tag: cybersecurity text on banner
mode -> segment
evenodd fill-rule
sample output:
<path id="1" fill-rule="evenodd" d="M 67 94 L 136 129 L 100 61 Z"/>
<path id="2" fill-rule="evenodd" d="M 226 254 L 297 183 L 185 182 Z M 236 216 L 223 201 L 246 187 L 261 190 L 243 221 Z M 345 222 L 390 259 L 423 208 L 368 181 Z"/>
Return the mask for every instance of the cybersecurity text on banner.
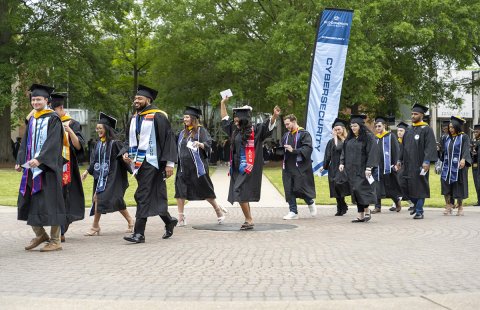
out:
<path id="1" fill-rule="evenodd" d="M 308 98 L 306 128 L 313 138 L 313 150 L 312 157 L 314 174 L 319 174 L 319 169 L 323 166 L 323 162 L 326 145 L 331 137 L 331 127 L 338 113 L 348 45 L 353 14 L 353 10 L 325 9 L 322 14 L 321 20 L 316 39 Z"/>

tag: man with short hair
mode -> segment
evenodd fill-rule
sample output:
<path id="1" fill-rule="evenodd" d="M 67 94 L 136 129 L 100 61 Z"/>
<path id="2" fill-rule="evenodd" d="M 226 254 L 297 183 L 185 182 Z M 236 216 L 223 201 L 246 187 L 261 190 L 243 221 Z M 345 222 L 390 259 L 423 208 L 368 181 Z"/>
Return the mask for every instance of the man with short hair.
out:
<path id="1" fill-rule="evenodd" d="M 79 169 L 78 158 L 83 152 L 84 140 L 80 123 L 67 114 L 64 108 L 65 95 L 58 93 L 51 94 L 51 107 L 61 119 L 64 129 L 63 154 L 67 161 L 63 167 L 63 174 L 62 181 L 67 219 L 67 224 L 61 227 L 61 241 L 65 243 L 65 234 L 69 226 L 72 222 L 84 219 L 85 209 L 85 201 L 83 188 Z"/>
<path id="2" fill-rule="evenodd" d="M 415 214 L 414 219 L 424 219 L 424 214 L 423 206 L 426 198 L 430 198 L 429 175 L 430 163 L 438 160 L 435 137 L 433 131 L 429 125 L 423 121 L 423 117 L 428 110 L 428 108 L 419 104 L 414 104 L 411 111 L 412 126 L 408 127 L 403 138 L 403 146 L 400 158 L 397 164 L 397 171 L 403 166 L 403 177 L 406 181 L 406 187 L 407 195 L 415 205 L 415 209 L 410 212 L 411 215 Z"/>
<path id="3" fill-rule="evenodd" d="M 66 224 L 66 217 L 65 206 L 62 191 L 62 179 L 64 159 L 62 155 L 62 149 L 64 133 L 62 123 L 57 114 L 47 107 L 48 99 L 55 88 L 37 84 L 33 84 L 30 89 L 31 93 L 31 101 L 34 111 L 27 122 L 27 126 L 18 154 L 15 169 L 19 172 L 23 170 L 18 199 L 18 219 L 25 221 L 31 226 L 36 236 L 24 250 L 31 250 L 48 240 L 50 242 L 39 251 L 44 252 L 62 250 L 60 239 L 60 226 Z M 45 230 L 44 226 L 51 226 L 50 238 Z"/>
<path id="4" fill-rule="evenodd" d="M 156 90 L 139 84 L 134 101 L 135 113 L 130 119 L 126 142 L 127 149 L 123 150 L 123 161 L 133 165 L 133 173 L 137 180 L 138 186 L 134 196 L 137 204 L 136 221 L 133 234 L 123 238 L 127 241 L 135 243 L 145 243 L 145 230 L 148 217 L 159 215 L 165 224 L 165 232 L 162 238 L 166 239 L 172 237 L 174 228 L 179 221 L 175 218 L 170 216 L 168 209 L 167 189 L 165 180 L 172 176 L 175 162 L 177 161 L 177 149 L 175 137 L 165 112 L 159 109 L 152 104 L 158 94 Z"/>
<path id="5" fill-rule="evenodd" d="M 288 220 L 298 219 L 298 212 L 296 200 L 298 198 L 304 199 L 308 207 L 312 217 L 316 217 L 317 211 L 314 199 L 316 195 L 311 156 L 313 149 L 311 136 L 308 131 L 298 125 L 296 116 L 291 114 L 284 117 L 284 124 L 287 130 L 288 130 L 282 138 L 282 142 L 285 149 L 285 153 L 283 163 L 282 177 L 286 201 L 288 201 L 290 212 L 282 218 Z"/>

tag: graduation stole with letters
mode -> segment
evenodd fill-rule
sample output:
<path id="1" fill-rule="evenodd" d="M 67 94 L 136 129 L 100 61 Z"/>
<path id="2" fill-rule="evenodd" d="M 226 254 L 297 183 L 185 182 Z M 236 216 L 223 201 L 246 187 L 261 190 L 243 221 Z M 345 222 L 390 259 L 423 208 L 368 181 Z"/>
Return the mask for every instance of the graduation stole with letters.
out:
<path id="1" fill-rule="evenodd" d="M 442 167 L 442 171 L 441 176 L 444 181 L 447 181 L 447 176 L 449 176 L 448 181 L 449 184 L 456 182 L 458 179 L 459 166 L 460 162 L 460 158 L 462 150 L 463 134 L 458 134 L 460 135 L 453 136 L 453 146 L 452 155 L 449 159 L 449 146 L 452 141 L 452 137 L 447 137 L 444 147 L 445 147 L 444 154 L 444 159 Z"/>
<path id="2" fill-rule="evenodd" d="M 293 149 L 296 150 L 297 148 L 297 144 L 300 130 L 304 130 L 303 129 L 302 127 L 298 127 L 299 128 L 295 131 L 293 132 L 287 132 L 284 137 L 284 144 L 285 146 L 288 142 L 289 133 L 290 134 L 294 135 L 293 138 L 294 138 L 293 143 Z M 296 158 L 296 165 L 298 168 L 298 163 L 302 161 L 302 157 L 301 154 L 298 154 Z M 286 151 L 284 152 L 283 165 L 283 169 L 285 169 L 286 155 Z"/>
<path id="3" fill-rule="evenodd" d="M 42 115 L 54 113 L 53 110 L 45 109 L 35 113 L 34 116 L 29 119 L 28 126 L 26 149 L 26 154 L 25 163 L 35 158 L 39 155 L 43 145 L 47 138 L 48 132 L 48 125 L 50 116 L 40 118 Z M 26 192 L 28 173 L 30 169 L 32 172 L 32 178 L 33 184 L 31 193 L 32 195 L 42 190 L 42 183 L 40 175 L 43 171 L 37 167 L 35 168 L 25 169 L 24 168 L 19 190 L 22 196 L 24 196 Z"/>
<path id="4" fill-rule="evenodd" d="M 188 147 L 187 148 L 187 149 L 190 153 L 196 168 L 197 173 L 197 177 L 200 177 L 206 174 L 205 166 L 204 165 L 201 159 L 200 153 L 200 149 L 197 147 L 196 151 Z M 184 128 L 179 135 L 178 142 L 178 154 L 180 154 L 181 146 L 185 130 Z M 201 128 L 199 125 L 197 132 L 197 139 L 196 141 L 200 142 L 200 137 L 199 135 Z M 187 144 L 189 140 L 193 142 L 193 140 L 191 136 L 191 128 L 189 128 L 189 134 L 187 140 Z M 180 157 L 179 155 L 180 170 L 183 171 L 183 167 L 181 166 Z"/>
<path id="5" fill-rule="evenodd" d="M 252 127 L 250 136 L 248 139 L 245 147 L 241 147 L 240 152 L 240 159 L 239 172 L 241 173 L 245 173 L 250 174 L 253 168 L 255 157 L 254 135 L 254 129 L 252 125 Z"/>
<path id="6" fill-rule="evenodd" d="M 70 147 L 69 136 L 68 132 L 64 131 L 63 144 L 62 154 L 63 156 L 67 161 L 67 163 L 63 165 L 62 184 L 63 186 L 68 184 L 71 183 L 71 170 L 70 155 L 71 157 L 70 150 L 71 152 Z M 61 119 L 62 123 L 68 121 L 72 119 L 69 115 L 65 115 L 61 117 Z"/>
<path id="7" fill-rule="evenodd" d="M 136 175 L 146 157 L 148 162 L 158 169 L 159 169 L 157 155 L 157 149 L 154 122 L 155 113 L 159 112 L 165 114 L 167 117 L 167 114 L 161 110 L 157 109 L 150 109 L 152 110 L 147 110 L 133 116 L 130 124 L 129 135 L 129 158 L 134 161 L 133 174 Z M 137 118 L 143 116 L 143 120 L 141 124 L 140 133 L 137 138 Z"/>
<path id="8" fill-rule="evenodd" d="M 390 174 L 391 172 L 391 136 L 389 131 L 385 131 L 384 133 L 380 134 L 376 134 L 377 140 L 377 145 L 382 138 L 383 142 L 382 144 L 383 149 L 384 169 L 383 174 Z M 380 166 L 378 170 L 380 174 Z"/>

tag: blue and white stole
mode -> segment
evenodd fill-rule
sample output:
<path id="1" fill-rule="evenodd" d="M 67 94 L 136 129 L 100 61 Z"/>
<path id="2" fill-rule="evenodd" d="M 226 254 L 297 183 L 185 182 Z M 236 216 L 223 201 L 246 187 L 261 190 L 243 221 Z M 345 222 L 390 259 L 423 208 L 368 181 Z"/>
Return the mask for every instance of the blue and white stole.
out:
<path id="1" fill-rule="evenodd" d="M 387 131 L 382 134 L 376 134 L 377 140 L 377 145 L 381 139 L 382 141 L 382 150 L 384 166 L 383 173 L 385 175 L 390 174 L 392 171 L 391 156 L 391 134 Z M 378 177 L 380 174 L 380 168 L 378 165 Z"/>
<path id="2" fill-rule="evenodd" d="M 129 158 L 133 160 L 134 164 L 133 169 L 133 175 L 137 174 L 140 167 L 145 159 L 153 166 L 158 169 L 159 169 L 157 153 L 157 145 L 154 121 L 155 112 L 150 114 L 144 114 L 142 113 L 134 115 L 130 123 L 129 136 Z M 141 123 L 140 134 L 137 142 L 137 117 L 145 117 Z"/>
<path id="3" fill-rule="evenodd" d="M 37 118 L 33 117 L 29 118 L 27 140 L 26 149 L 27 147 L 25 162 L 27 162 L 37 157 L 40 153 L 44 143 L 46 141 L 48 134 L 48 127 L 50 116 Z M 33 184 L 31 193 L 32 195 L 42 190 L 42 184 L 41 177 L 39 177 L 43 171 L 37 167 L 36 168 L 23 169 L 23 173 L 19 191 L 23 197 L 26 192 L 28 173 L 29 169 L 32 171 L 32 178 Z"/>
<path id="4" fill-rule="evenodd" d="M 193 150 L 190 148 L 186 147 L 189 152 L 190 152 L 191 156 L 196 168 L 197 176 L 198 177 L 200 177 L 206 174 L 205 166 L 204 165 L 201 159 L 200 152 L 200 148 L 197 148 L 197 150 Z M 179 157 L 179 165 L 182 172 L 183 172 L 183 168 L 181 163 L 180 160 L 180 155 L 181 145 L 183 140 L 185 129 L 180 132 L 178 139 L 177 145 Z M 199 134 L 202 127 L 198 127 L 197 133 L 197 137 L 196 141 L 200 142 L 200 138 Z M 194 141 L 190 134 L 192 130 L 190 130 L 188 135 L 187 142 L 188 144 L 188 141 Z"/>
<path id="5" fill-rule="evenodd" d="M 448 176 L 448 183 L 450 184 L 458 181 L 458 176 L 460 160 L 461 152 L 462 152 L 463 134 L 458 135 L 453 137 L 453 142 L 450 136 L 445 140 L 444 149 L 444 161 L 443 161 L 441 177 L 446 182 Z M 452 157 L 449 156 L 449 147 L 450 143 L 453 143 Z"/>
<path id="6" fill-rule="evenodd" d="M 104 191 L 106 187 L 108 179 L 109 169 L 110 164 L 111 152 L 113 144 L 113 141 L 107 142 L 98 141 L 95 147 L 94 154 L 94 166 L 93 177 L 97 180 L 97 184 L 95 189 L 95 193 L 100 193 Z M 90 211 L 90 216 L 93 216 L 95 213 L 95 206 L 93 202 Z"/>

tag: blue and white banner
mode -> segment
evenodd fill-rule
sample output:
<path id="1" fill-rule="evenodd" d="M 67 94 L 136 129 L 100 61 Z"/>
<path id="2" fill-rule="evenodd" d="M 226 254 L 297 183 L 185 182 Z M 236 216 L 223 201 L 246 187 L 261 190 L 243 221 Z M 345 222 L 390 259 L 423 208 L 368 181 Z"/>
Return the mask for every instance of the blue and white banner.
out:
<path id="1" fill-rule="evenodd" d="M 307 110 L 306 129 L 312 135 L 313 141 L 313 150 L 312 157 L 314 174 L 320 175 L 319 170 L 323 165 L 323 162 L 326 146 L 331 137 L 332 130 L 331 127 L 338 113 L 340 99 L 350 32 L 353 14 L 353 10 L 329 9 L 325 9 L 322 14 L 315 45 L 309 90 Z"/>

